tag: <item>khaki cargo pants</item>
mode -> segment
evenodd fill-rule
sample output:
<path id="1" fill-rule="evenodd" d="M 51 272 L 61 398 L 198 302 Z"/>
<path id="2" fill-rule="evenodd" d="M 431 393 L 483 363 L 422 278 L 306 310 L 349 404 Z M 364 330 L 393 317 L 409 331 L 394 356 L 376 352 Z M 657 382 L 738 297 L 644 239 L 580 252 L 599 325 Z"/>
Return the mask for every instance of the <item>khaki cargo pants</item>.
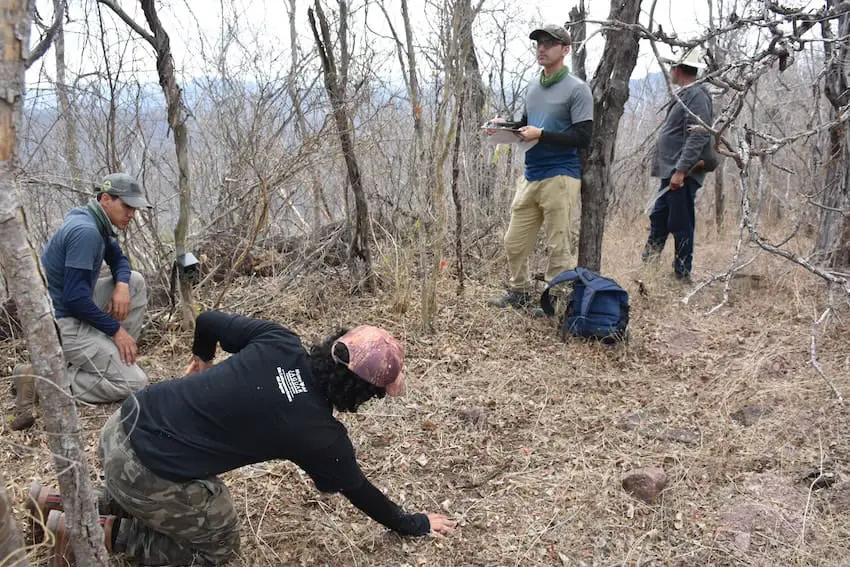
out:
<path id="1" fill-rule="evenodd" d="M 107 421 L 101 431 L 99 453 L 102 463 L 106 490 L 128 516 L 120 520 L 114 551 L 144 566 L 186 565 L 219 565 L 233 559 L 240 549 L 239 522 L 229 491 L 222 481 L 216 477 L 185 482 L 174 482 L 158 477 L 140 462 L 126 436 L 119 408 Z"/>
<path id="2" fill-rule="evenodd" d="M 534 249 L 540 227 L 544 227 L 549 257 L 545 278 L 547 282 L 565 270 L 574 268 L 577 260 L 581 208 L 580 179 L 562 175 L 539 181 L 520 180 L 511 208 L 511 220 L 504 238 L 510 273 L 509 290 L 526 292 L 531 290 L 532 284 L 529 277 L 528 259 Z"/>
<path id="3" fill-rule="evenodd" d="M 122 362 L 119 351 L 112 338 L 90 325 L 72 317 L 57 318 L 63 350 L 68 367 L 67 372 L 72 392 L 76 398 L 89 403 L 109 403 L 123 400 L 148 384 L 147 376 L 137 364 L 127 365 Z M 131 303 L 129 315 L 120 325 L 136 340 L 139 338 L 147 305 L 147 294 L 145 282 L 141 274 L 133 271 L 129 282 Z M 104 309 L 115 289 L 111 275 L 97 280 L 92 299 L 99 308 Z"/>

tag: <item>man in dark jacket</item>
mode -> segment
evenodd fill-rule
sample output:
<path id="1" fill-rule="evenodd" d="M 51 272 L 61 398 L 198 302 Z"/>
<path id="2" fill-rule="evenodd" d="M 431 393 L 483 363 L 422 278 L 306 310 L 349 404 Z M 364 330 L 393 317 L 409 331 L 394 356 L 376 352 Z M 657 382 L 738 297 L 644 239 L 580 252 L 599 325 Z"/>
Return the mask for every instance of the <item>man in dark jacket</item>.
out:
<path id="1" fill-rule="evenodd" d="M 673 234 L 675 246 L 673 268 L 677 279 L 690 282 L 695 226 L 695 200 L 697 191 L 703 184 L 705 172 L 697 166 L 712 140 L 709 132 L 696 127 L 700 124 L 694 115 L 710 126 L 712 119 L 712 100 L 704 85 L 695 83 L 699 70 L 705 68 L 698 51 L 693 48 L 679 60 L 667 60 L 670 65 L 670 81 L 679 88 L 677 95 L 681 102 L 674 100 L 670 102 L 666 117 L 660 131 L 651 173 L 655 177 L 661 177 L 660 194 L 657 198 L 650 216 L 651 225 L 648 239 L 642 256 L 644 261 L 656 259 L 663 249 L 669 234 Z"/>
<path id="2" fill-rule="evenodd" d="M 305 470 L 321 492 L 340 492 L 368 516 L 402 535 L 421 536 L 432 532 L 449 533 L 456 524 L 440 514 L 406 513 L 366 479 L 358 465 L 352 443 L 343 424 L 334 418 L 333 410 L 353 412 L 368 399 L 404 393 L 403 352 L 402 345 L 382 328 L 363 326 L 333 335 L 308 353 L 295 333 L 274 322 L 208 311 L 197 318 L 192 359 L 184 377 L 152 384 L 126 400 L 102 428 L 100 448 L 107 496 L 117 504 L 120 514 L 103 518 L 108 548 L 144 565 L 222 564 L 233 558 L 239 549 L 239 521 L 227 488 L 217 475 L 243 466 L 274 459 L 287 459 Z M 62 512 L 51 510 L 47 524 L 56 536 L 55 557 L 66 558 L 70 552 Z M 234 355 L 213 366 L 217 344 Z"/>

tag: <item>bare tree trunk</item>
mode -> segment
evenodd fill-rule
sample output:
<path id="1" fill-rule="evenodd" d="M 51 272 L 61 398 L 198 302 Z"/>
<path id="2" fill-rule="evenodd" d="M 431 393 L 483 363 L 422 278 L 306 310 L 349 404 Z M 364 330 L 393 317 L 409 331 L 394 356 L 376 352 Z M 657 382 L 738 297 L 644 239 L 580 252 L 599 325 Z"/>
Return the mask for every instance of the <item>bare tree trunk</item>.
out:
<path id="1" fill-rule="evenodd" d="M 461 18 L 460 23 L 462 27 L 459 37 L 462 60 L 464 64 L 462 79 L 465 101 L 470 101 L 475 112 L 475 120 L 477 124 L 483 123 L 485 118 L 484 114 L 486 107 L 487 92 L 481 74 L 474 42 L 472 26 L 484 2 L 479 2 L 477 7 L 473 8 L 471 0 L 458 0 L 460 7 L 456 5 L 454 11 L 459 13 Z"/>
<path id="2" fill-rule="evenodd" d="M 157 56 L 157 70 L 160 84 L 166 99 L 168 123 L 173 132 L 178 168 L 179 214 L 174 234 L 177 258 L 187 253 L 186 244 L 191 211 L 190 207 L 192 190 L 190 180 L 190 170 L 188 153 L 189 147 L 189 138 L 186 123 L 189 117 L 189 112 L 184 102 L 181 88 L 177 82 L 170 45 L 170 39 L 159 20 L 154 0 L 139 0 L 148 25 L 153 33 L 152 43 Z M 195 315 L 191 283 L 181 277 L 180 283 L 182 314 L 182 325 L 185 331 L 194 327 Z"/>
<path id="3" fill-rule="evenodd" d="M 619 124 L 629 93 L 629 80 L 635 66 L 639 48 L 639 38 L 636 33 L 623 30 L 607 30 L 603 56 L 590 84 L 594 99 L 594 129 L 589 148 L 583 153 L 582 166 L 583 175 L 581 191 L 582 209 L 578 265 L 598 271 L 601 267 L 602 246 L 611 180 L 610 176 Z M 641 0 L 611 0 L 609 20 L 632 24 L 638 23 Z"/>
<path id="4" fill-rule="evenodd" d="M 570 9 L 569 14 L 570 20 L 568 24 L 572 41 L 571 60 L 572 68 L 571 73 L 583 80 L 586 80 L 586 50 L 583 45 L 586 39 L 586 21 L 587 14 L 584 0 L 579 0 L 578 5 Z"/>
<path id="5" fill-rule="evenodd" d="M 430 184 L 433 188 L 433 203 L 436 208 L 434 212 L 435 220 L 435 226 L 431 234 L 431 266 L 426 272 L 422 287 L 421 318 L 421 329 L 424 334 L 431 334 L 435 331 L 433 324 L 437 306 L 436 297 L 436 290 L 446 233 L 445 184 L 444 170 L 449 151 L 457 126 L 454 114 L 447 133 L 445 124 L 451 98 L 448 93 L 440 104 L 431 146 L 431 165 L 428 169 Z"/>
<path id="6" fill-rule="evenodd" d="M 2 476 L 0 476 L 0 565 L 13 565 L 17 567 L 29 567 L 30 563 L 27 555 L 27 551 L 24 547 L 23 543 L 23 539 L 18 529 L 7 494 L 5 490 L 5 482 Z"/>
<path id="7" fill-rule="evenodd" d="M 407 0 L 401 0 L 401 8 L 405 31 L 405 37 L 408 79 L 408 90 L 414 121 L 414 131 L 416 139 L 416 153 L 420 155 L 424 150 L 422 115 L 423 111 L 420 98 L 420 89 L 418 81 L 418 75 L 412 29 L 409 13 Z M 417 156 L 421 159 L 421 155 Z"/>
<path id="8" fill-rule="evenodd" d="M 191 211 L 191 195 L 190 170 L 188 154 L 189 138 L 186 123 L 189 117 L 189 113 L 182 96 L 182 90 L 177 81 L 170 46 L 170 39 L 159 20 L 154 0 L 139 0 L 149 27 L 153 35 L 145 30 L 122 10 L 114 0 L 96 0 L 108 7 L 134 31 L 152 46 L 157 56 L 157 70 L 160 84 L 166 100 L 167 119 L 169 126 L 173 132 L 178 169 L 179 215 L 174 234 L 176 257 L 186 254 L 186 243 Z M 195 314 L 191 283 L 181 278 L 180 283 L 182 319 L 181 324 L 185 331 L 194 328 Z"/>
<path id="9" fill-rule="evenodd" d="M 4 94 L 0 101 L 0 260 L 9 291 L 17 305 L 34 373 L 40 377 L 36 387 L 41 402 L 48 442 L 57 472 L 68 527 L 72 535 L 72 548 L 79 565 L 106 565 L 108 560 L 90 481 L 87 460 L 80 435 L 81 425 L 71 398 L 65 371 L 65 364 L 45 284 L 38 269 L 37 256 L 29 241 L 23 212 L 18 195 L 14 161 L 17 148 L 17 131 L 21 122 L 25 67 L 29 41 L 33 3 L 26 0 L 0 0 L 0 36 L 3 46 L 0 62 L 0 88 Z"/>
<path id="10" fill-rule="evenodd" d="M 82 172 L 79 164 L 77 134 L 77 126 L 75 110 L 70 101 L 69 90 L 66 75 L 64 29 L 62 22 L 64 15 L 59 20 L 54 41 L 54 49 L 56 69 L 56 87 L 64 128 L 66 158 L 68 163 L 71 178 L 70 185 L 77 190 L 81 190 L 83 185 Z M 54 10 L 64 11 L 64 0 L 54 0 Z M 78 193 L 81 204 L 85 202 L 86 198 L 84 193 Z"/>
<path id="11" fill-rule="evenodd" d="M 99 5 L 97 11 L 100 36 L 100 44 L 106 70 L 105 77 L 109 90 L 109 109 L 104 130 L 105 134 L 103 138 L 104 148 L 104 154 L 103 158 L 106 164 L 108 172 L 117 172 L 123 170 L 117 151 L 117 135 L 116 131 L 118 90 L 116 83 L 117 76 L 120 72 L 120 65 L 114 77 L 107 47 L 107 36 L 100 7 Z"/>
<path id="12" fill-rule="evenodd" d="M 362 283 L 367 291 L 374 290 L 374 276 L 371 259 L 370 248 L 371 234 L 367 201 L 365 195 L 360 171 L 354 150 L 351 123 L 346 107 L 345 91 L 347 83 L 349 53 L 347 45 L 347 10 L 344 0 L 340 0 L 340 12 L 339 37 L 341 54 L 338 66 L 332 48 L 332 43 L 327 19 L 318 0 L 316 0 L 313 8 L 308 9 L 308 17 L 324 71 L 324 81 L 330 100 L 340 143 L 346 166 L 347 176 L 355 199 L 355 232 L 351 244 L 349 258 L 353 272 L 357 278 L 357 288 Z M 359 277 L 356 262 L 358 256 L 363 262 L 363 275 Z M 319 22 L 320 32 L 316 22 L 317 17 Z"/>
<path id="13" fill-rule="evenodd" d="M 426 269 L 422 289 L 421 316 L 421 328 L 423 333 L 430 334 L 434 331 L 434 317 L 437 309 L 436 292 L 446 239 L 447 227 L 447 216 L 445 194 L 445 168 L 449 153 L 454 142 L 455 152 L 458 152 L 460 123 L 463 119 L 463 107 L 467 92 L 466 76 L 469 69 L 467 51 L 472 44 L 463 37 L 470 32 L 475 13 L 464 8 L 469 6 L 467 0 L 461 0 L 461 4 L 448 9 L 449 21 L 442 41 L 446 51 L 442 62 L 446 80 L 444 94 L 439 104 L 431 145 L 428 172 L 429 187 L 433 187 L 432 202 L 434 209 L 431 213 L 435 220 L 433 229 L 428 231 L 430 239 L 430 268 Z M 453 162 L 452 183 L 455 192 L 459 167 Z M 447 122 L 453 99 L 457 109 L 451 116 L 447 129 Z M 458 230 L 462 229 L 462 209 L 458 207 L 455 214 L 461 214 Z M 454 192 L 455 205 L 459 205 L 457 196 Z M 462 247 L 457 247 L 460 252 L 459 261 L 462 256 Z M 462 279 L 458 289 L 462 291 Z M 456 238 L 460 238 L 460 233 L 456 233 Z"/>
<path id="14" fill-rule="evenodd" d="M 464 277 L 463 224 L 463 209 L 458 182 L 460 175 L 460 165 L 459 161 L 461 141 L 461 134 L 463 129 L 465 100 L 463 96 L 458 100 L 457 109 L 452 164 L 451 187 L 453 200 L 455 207 L 455 244 L 457 287 L 456 295 L 461 296 L 464 290 Z M 461 81 L 461 93 L 465 93 L 465 77 Z"/>
<path id="15" fill-rule="evenodd" d="M 719 162 L 714 174 L 715 228 L 717 233 L 721 232 L 725 223 L 725 205 L 726 201 L 725 188 L 725 169 L 724 165 L 725 157 L 718 155 Z M 722 67 L 725 63 L 726 57 L 724 49 L 722 53 L 718 49 L 718 45 L 717 38 L 713 36 L 709 40 L 708 46 L 716 64 Z M 709 15 L 709 24 L 710 30 L 716 30 L 714 8 L 715 0 L 707 0 Z M 718 98 L 716 102 L 720 102 L 721 107 L 725 106 L 723 103 L 724 96 L 722 93 Z"/>
<path id="16" fill-rule="evenodd" d="M 302 106 L 302 102 L 298 87 L 298 83 L 296 78 L 299 65 L 299 53 L 297 37 L 296 14 L 296 0 L 288 0 L 287 7 L 289 22 L 291 61 L 291 71 L 288 80 L 289 93 L 296 116 L 295 128 L 301 142 L 305 142 L 309 132 L 308 125 Z M 313 165 L 312 155 L 307 157 L 308 163 L 306 168 L 310 177 L 314 211 L 314 231 L 322 225 L 321 218 L 323 212 L 327 222 L 333 222 L 333 215 L 330 210 L 318 173 L 319 168 Z"/>
<path id="17" fill-rule="evenodd" d="M 381 0 L 378 5 L 382 12 L 395 42 L 397 55 L 404 79 L 410 103 L 414 134 L 414 142 L 411 153 L 409 171 L 417 172 L 420 164 L 426 160 L 425 152 L 424 131 L 422 118 L 423 112 L 418 76 L 416 53 L 413 41 L 413 34 L 407 0 L 401 0 L 401 11 L 404 28 L 404 43 L 399 36 L 383 1 Z M 411 174 L 410 181 L 413 193 L 418 195 L 420 191 L 419 177 Z"/>
<path id="18" fill-rule="evenodd" d="M 827 165 L 825 185 L 821 203 L 819 225 L 814 252 L 823 263 L 835 267 L 844 267 L 850 265 L 850 135 L 846 123 L 836 123 L 829 128 L 829 158 Z M 829 20 L 822 23 L 823 37 L 836 40 L 836 44 L 824 42 L 828 67 L 825 82 L 825 94 L 831 105 L 830 119 L 834 121 L 850 100 L 848 76 L 850 72 L 850 42 L 847 38 L 850 31 L 850 15 L 844 13 L 839 17 L 837 38 L 832 32 Z M 827 6 L 832 7 L 837 3 L 832 0 L 827 0 Z"/>

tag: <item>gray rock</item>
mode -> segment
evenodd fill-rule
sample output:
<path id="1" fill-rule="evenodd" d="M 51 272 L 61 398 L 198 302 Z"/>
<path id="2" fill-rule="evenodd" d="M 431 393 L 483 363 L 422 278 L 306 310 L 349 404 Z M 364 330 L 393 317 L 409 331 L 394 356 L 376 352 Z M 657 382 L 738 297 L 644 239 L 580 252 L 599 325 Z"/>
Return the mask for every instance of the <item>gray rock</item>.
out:
<path id="1" fill-rule="evenodd" d="M 665 439 L 691 445 L 699 445 L 701 436 L 699 432 L 695 431 L 678 428 L 670 428 L 663 431 L 662 436 Z"/>
<path id="2" fill-rule="evenodd" d="M 731 418 L 742 425 L 747 427 L 755 425 L 763 417 L 772 413 L 772 408 L 762 405 L 755 404 L 744 406 L 731 414 Z"/>
<path id="3" fill-rule="evenodd" d="M 487 410 L 482 407 L 474 407 L 470 408 L 461 408 L 458 412 L 462 420 L 476 426 L 482 426 L 486 424 L 487 420 Z"/>
<path id="4" fill-rule="evenodd" d="M 638 411 L 623 415 L 617 423 L 618 428 L 625 431 L 632 431 L 641 427 L 647 425 L 651 422 L 651 416 L 645 412 Z"/>
<path id="5" fill-rule="evenodd" d="M 790 479 L 774 473 L 748 473 L 739 478 L 724 490 L 723 498 L 725 502 L 719 511 L 717 542 L 730 544 L 731 550 L 744 557 L 748 557 L 766 547 L 789 547 L 799 544 L 799 535 L 803 528 L 803 515 L 802 511 L 806 509 L 807 499 L 803 491 Z"/>
<path id="6" fill-rule="evenodd" d="M 637 469 L 627 472 L 622 479 L 622 486 L 624 490 L 632 496 L 650 505 L 656 503 L 659 497 L 667 484 L 667 476 L 663 469 L 655 467 Z"/>
<path id="7" fill-rule="evenodd" d="M 850 513 L 850 482 L 842 482 L 830 490 L 828 501 L 830 506 L 834 512 L 841 513 Z"/>

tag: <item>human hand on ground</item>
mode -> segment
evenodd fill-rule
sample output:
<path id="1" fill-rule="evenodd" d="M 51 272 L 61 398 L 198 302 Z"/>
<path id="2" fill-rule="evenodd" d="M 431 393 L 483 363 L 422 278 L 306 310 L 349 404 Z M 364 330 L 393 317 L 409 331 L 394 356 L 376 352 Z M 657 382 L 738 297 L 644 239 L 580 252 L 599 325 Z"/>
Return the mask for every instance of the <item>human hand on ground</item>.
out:
<path id="1" fill-rule="evenodd" d="M 451 533 L 457 525 L 457 521 L 449 520 L 444 514 L 426 514 L 428 518 L 432 532 L 443 535 L 447 535 Z"/>

